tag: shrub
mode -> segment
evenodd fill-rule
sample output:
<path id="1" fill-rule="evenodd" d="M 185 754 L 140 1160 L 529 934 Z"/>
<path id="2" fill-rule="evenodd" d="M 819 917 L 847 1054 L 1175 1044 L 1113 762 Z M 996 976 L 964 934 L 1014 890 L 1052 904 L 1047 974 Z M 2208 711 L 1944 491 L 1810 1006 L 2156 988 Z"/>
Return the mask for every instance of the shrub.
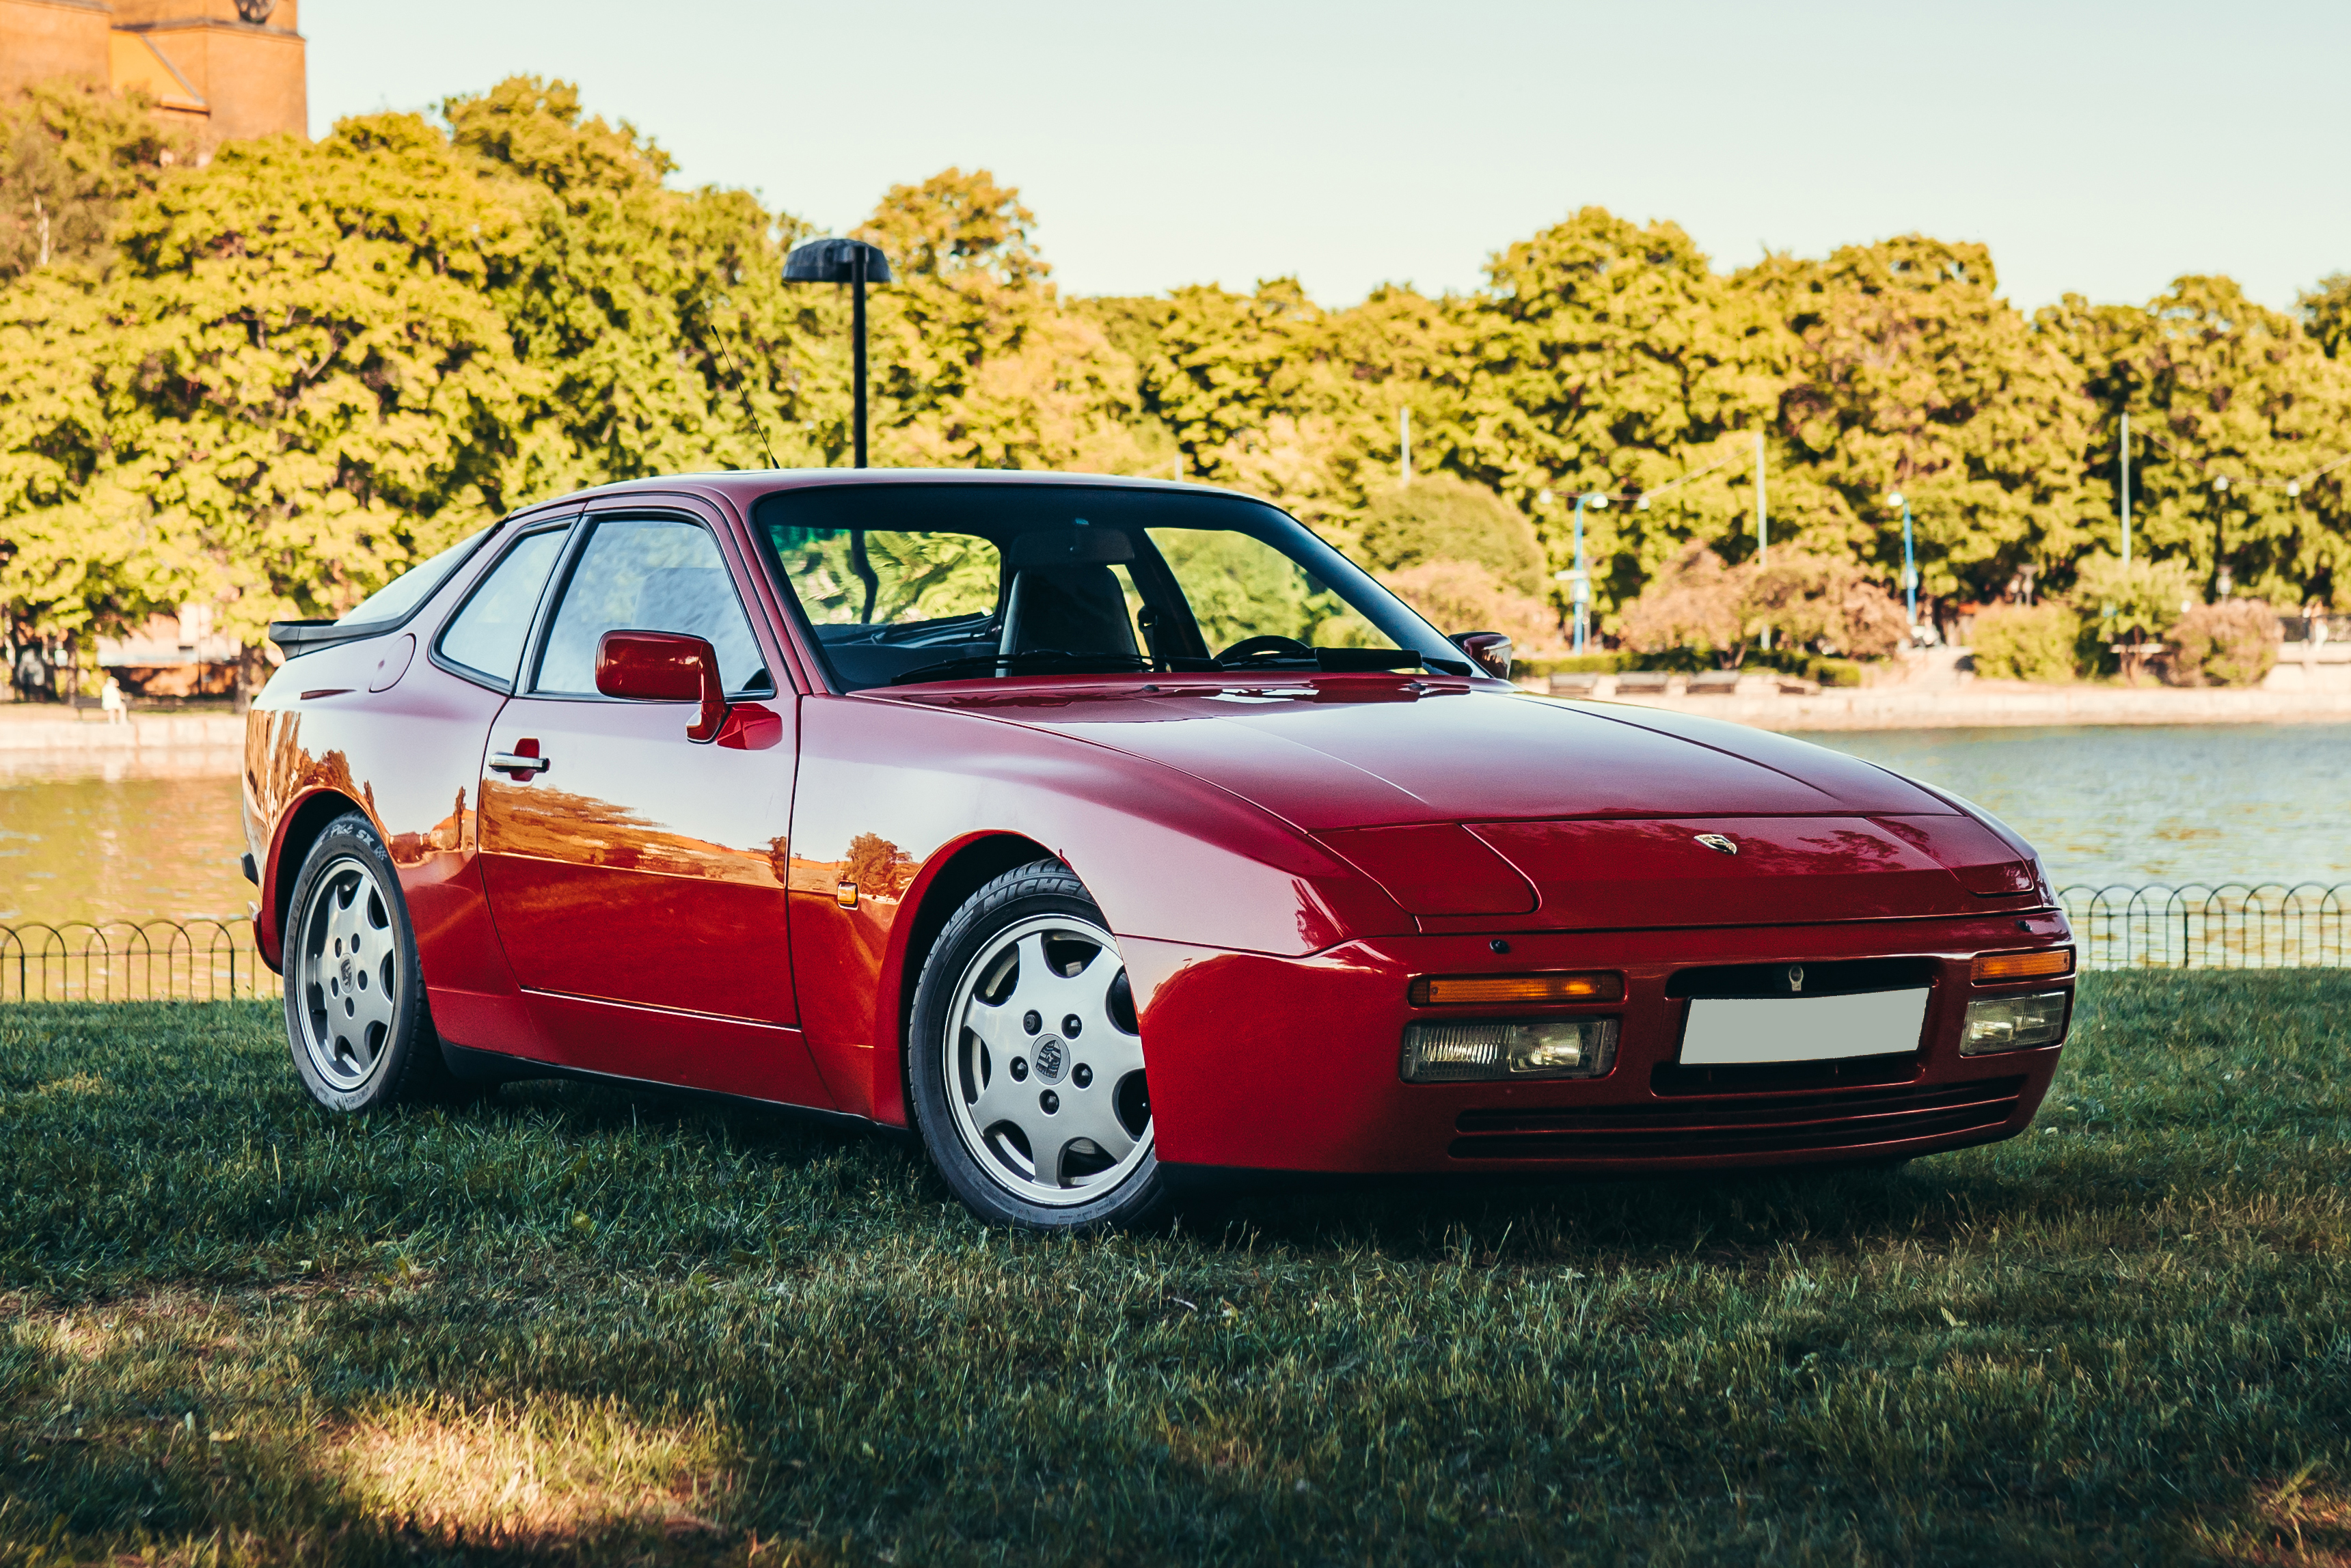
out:
<path id="1" fill-rule="evenodd" d="M 1704 545 L 1694 540 L 1667 563 L 1618 618 L 1616 630 L 1628 649 L 1643 655 L 1686 649 L 1719 658 L 1725 668 L 1735 668 L 1744 656 L 1746 639 L 1740 610 L 1745 578 Z"/>
<path id="2" fill-rule="evenodd" d="M 1560 640 L 1556 613 L 1540 599 L 1513 591 L 1483 564 L 1443 559 L 1423 562 L 1401 571 L 1382 575 L 1380 581 L 1443 631 L 1452 634 L 1481 630 L 1499 631 L 1511 638 L 1515 649 L 1555 647 Z"/>
<path id="3" fill-rule="evenodd" d="M 1416 479 L 1409 486 L 1380 493 L 1369 503 L 1355 533 L 1362 558 L 1378 573 L 1399 573 L 1433 562 L 1475 563 L 1486 568 L 1503 587 L 1528 597 L 1541 597 L 1546 590 L 1545 557 L 1537 533 L 1528 519 L 1490 490 L 1448 475 L 1437 474 Z"/>
<path id="4" fill-rule="evenodd" d="M 2250 686 L 2260 681 L 2275 663 L 2282 632 L 2276 614 L 2267 605 L 2250 600 L 2233 599 L 2191 608 L 2167 632 L 2168 678 L 2179 685 Z"/>
<path id="5" fill-rule="evenodd" d="M 2120 670 L 2134 682 L 2144 661 L 2141 655 L 2116 656 L 2113 645 L 2143 646 L 2158 639 L 2199 597 L 2185 563 L 2137 558 L 2126 568 L 2115 556 L 2099 551 L 2078 562 L 2075 587 L 2069 597 L 2082 619 L 2078 659 L 2085 670 Z"/>
<path id="6" fill-rule="evenodd" d="M 1751 626 L 1771 625 L 1780 638 L 1793 646 L 1820 645 L 1824 651 L 1854 657 L 1882 658 L 1893 655 L 1909 644 L 1908 620 L 1900 603 L 1854 560 L 1800 548 L 1788 548 L 1773 556 L 1768 566 L 1750 565 L 1741 569 L 1752 574 L 1743 600 L 1743 618 Z"/>
<path id="7" fill-rule="evenodd" d="M 1978 676 L 2057 683 L 2074 679 L 2078 618 L 2070 608 L 2053 602 L 2031 607 L 2012 606 L 1991 608 L 1976 617 L 1970 640 Z"/>
<path id="8" fill-rule="evenodd" d="M 1522 659 L 1514 658 L 1514 674 L 1542 680 L 1555 674 L 1587 673 L 1614 673 L 1633 667 L 1627 655 L 1608 651 L 1569 653 L 1535 655 Z"/>
<path id="9" fill-rule="evenodd" d="M 1814 658 L 1806 661 L 1804 667 L 1805 675 L 1825 688 L 1856 688 L 1865 684 L 1867 667 L 1855 660 L 1835 658 Z"/>
<path id="10" fill-rule="evenodd" d="M 1737 668 L 1746 657 L 1750 642 L 1768 625 L 1782 647 L 1792 650 L 1816 646 L 1828 652 L 1860 657 L 1886 657 L 1907 646 L 1910 634 L 1902 607 L 1855 563 L 1796 548 L 1782 551 L 1766 566 L 1751 561 L 1731 567 L 1703 545 L 1693 541 L 1671 560 L 1620 616 L 1616 628 L 1629 648 L 1647 654 L 1686 651 L 1717 659 L 1724 668 Z"/>

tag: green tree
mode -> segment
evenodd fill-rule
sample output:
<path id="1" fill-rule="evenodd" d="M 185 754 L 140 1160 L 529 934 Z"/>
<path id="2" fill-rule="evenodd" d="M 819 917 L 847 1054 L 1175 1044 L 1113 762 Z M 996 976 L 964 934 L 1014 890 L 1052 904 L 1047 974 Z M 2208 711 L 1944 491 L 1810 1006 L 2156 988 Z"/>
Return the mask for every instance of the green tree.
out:
<path id="1" fill-rule="evenodd" d="M 767 213 L 747 193 L 706 189 L 680 193 L 663 183 L 674 162 L 632 127 L 585 116 L 571 85 L 517 76 L 476 97 L 452 98 L 443 107 L 457 147 L 483 161 L 485 179 L 523 215 L 528 235 L 517 254 L 486 279 L 491 302 L 508 325 L 516 357 L 538 373 L 529 438 L 521 452 L 520 483 L 530 494 L 710 466 L 766 467 L 768 442 L 782 462 L 821 462 L 845 427 L 846 392 L 814 369 L 826 363 L 824 301 L 780 284 L 783 251 L 804 231 L 796 219 Z M 747 397 L 760 428 L 744 415 Z"/>
<path id="2" fill-rule="evenodd" d="M 371 116 L 346 121 L 315 145 L 287 138 L 227 146 L 206 170 L 172 175 L 128 210 L 117 234 L 121 258 L 108 283 L 43 280 L 0 294 L 0 520 L 11 547 L 0 592 L 65 627 L 130 618 L 189 599 L 219 605 L 222 628 L 253 644 L 272 618 L 337 613 L 396 571 L 506 509 L 534 384 L 485 287 L 519 253 L 526 229 L 509 194 L 480 180 L 475 162 L 414 116 Z"/>
<path id="3" fill-rule="evenodd" d="M 1489 265 L 1489 287 L 1470 306 L 1469 379 L 1450 439 L 1455 463 L 1525 507 L 1541 492 L 1648 493 L 1737 454 L 1725 437 L 1761 424 L 1778 389 L 1768 370 L 1782 328 L 1751 293 L 1734 291 L 1682 230 L 1668 222 L 1638 226 L 1595 206 L 1505 250 Z M 1656 506 L 1586 510 L 1584 522 L 1595 612 L 1606 617 L 1696 539 L 1735 555 L 1751 502 L 1746 464 L 1732 461 Z M 1540 516 L 1554 569 L 1573 565 L 1565 506 Z"/>
<path id="4" fill-rule="evenodd" d="M 2351 346 L 2351 274 L 2338 272 L 2321 278 L 2315 287 L 2298 296 L 2297 307 L 2304 331 L 2330 358 L 2342 358 L 2346 346 Z"/>
<path id="5" fill-rule="evenodd" d="M 859 234 L 890 254 L 895 281 L 871 296 L 876 460 L 910 466 L 1079 469 L 1119 472 L 1136 472 L 1144 454 L 1132 429 L 1137 404 L 1134 366 L 1111 344 L 1100 322 L 1064 307 L 1029 236 L 1032 219 L 1012 189 L 998 185 L 989 172 L 949 170 L 918 185 L 893 186 Z M 837 349 L 820 375 L 847 391 L 847 306 L 829 297 L 815 320 Z"/>
<path id="6" fill-rule="evenodd" d="M 2225 277 L 2186 276 L 2143 310 L 2089 306 L 2074 296 L 2041 314 L 2043 328 L 2064 345 L 2089 401 L 2103 411 L 2095 440 L 2084 446 L 2081 465 L 2113 481 L 2121 410 L 2132 413 L 2133 510 L 2137 548 L 2155 557 L 2181 560 L 2208 596 L 2218 597 L 2224 567 L 2235 591 L 2284 604 L 2331 597 L 2335 577 L 2351 557 L 2346 468 L 2326 466 L 2351 452 L 2351 365 L 2333 358 L 2293 317 L 2258 306 Z"/>
<path id="7" fill-rule="evenodd" d="M 1357 526 L 1356 541 L 1362 560 L 1378 570 L 1393 572 L 1437 560 L 1475 563 L 1486 568 L 1504 587 L 1522 596 L 1541 597 L 1547 586 L 1541 545 L 1529 520 L 1489 490 L 1443 473 L 1416 478 L 1411 485 L 1382 489 L 1368 502 Z"/>
<path id="8" fill-rule="evenodd" d="M 143 94 L 118 96 L 89 83 L 60 81 L 35 84 L 13 101 L 0 102 L 0 286 L 37 267 L 99 261 L 107 254 L 110 234 L 124 203 L 153 187 L 167 169 L 188 157 L 186 140 L 154 117 Z"/>
<path id="9" fill-rule="evenodd" d="M 2001 299 L 1988 250 L 1914 234 L 1872 245 L 1843 248 L 1818 265 L 1775 258 L 1742 277 L 1742 288 L 1770 301 L 1795 340 L 1774 420 L 1779 472 L 1769 507 L 1774 536 L 1798 539 L 1814 552 L 1858 559 L 1888 584 L 1899 581 L 1902 519 L 1886 496 L 1898 489 L 1912 504 L 1922 590 L 1933 597 L 1994 597 L 2022 569 L 2045 572 L 2080 549 L 2103 500 L 2085 491 L 2077 464 L 2051 456 L 2082 450 L 2091 413 L 2062 347 Z"/>

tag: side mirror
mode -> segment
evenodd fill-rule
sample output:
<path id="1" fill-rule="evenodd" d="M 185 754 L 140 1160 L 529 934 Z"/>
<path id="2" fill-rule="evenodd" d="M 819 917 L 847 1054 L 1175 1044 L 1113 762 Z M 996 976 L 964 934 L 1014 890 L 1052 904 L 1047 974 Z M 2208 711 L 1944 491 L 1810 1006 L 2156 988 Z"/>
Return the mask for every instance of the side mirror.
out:
<path id="1" fill-rule="evenodd" d="M 699 702 L 701 717 L 685 730 L 688 740 L 705 743 L 716 738 L 728 709 L 714 648 L 706 639 L 685 634 L 636 630 L 617 630 L 605 633 L 599 640 L 596 663 L 596 687 L 602 695 L 638 701 Z"/>
<path id="2" fill-rule="evenodd" d="M 1513 643 L 1507 635 L 1490 631 L 1477 631 L 1452 635 L 1449 639 L 1483 670 L 1499 679 L 1509 680 L 1513 658 Z"/>

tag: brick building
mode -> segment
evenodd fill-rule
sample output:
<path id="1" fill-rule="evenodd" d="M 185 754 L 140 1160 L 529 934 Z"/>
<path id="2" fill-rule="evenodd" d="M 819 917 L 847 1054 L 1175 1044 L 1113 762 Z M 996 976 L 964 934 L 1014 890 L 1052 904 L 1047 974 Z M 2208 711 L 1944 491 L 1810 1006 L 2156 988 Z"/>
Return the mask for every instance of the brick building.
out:
<path id="1" fill-rule="evenodd" d="M 0 97 L 44 78 L 76 77 L 105 82 L 117 90 L 144 88 L 164 119 L 187 127 L 203 158 L 224 141 L 284 132 L 307 135 L 305 45 L 298 28 L 296 0 L 0 0 Z"/>

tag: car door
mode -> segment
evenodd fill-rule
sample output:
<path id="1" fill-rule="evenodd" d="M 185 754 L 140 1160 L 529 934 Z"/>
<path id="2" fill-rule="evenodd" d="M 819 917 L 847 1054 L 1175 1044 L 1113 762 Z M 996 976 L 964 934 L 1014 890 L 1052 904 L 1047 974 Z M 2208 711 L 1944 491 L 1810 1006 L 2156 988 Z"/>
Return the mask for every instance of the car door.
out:
<path id="1" fill-rule="evenodd" d="M 778 694 L 780 664 L 747 614 L 714 515 L 674 509 L 591 512 L 573 543 L 511 697 L 492 725 L 481 788 L 482 864 L 494 920 L 507 957 L 565 1065 L 817 1106 L 831 1106 L 798 1031 L 787 944 L 785 851 L 794 760 L 793 706 Z M 702 636 L 716 650 L 731 708 L 716 742 L 689 741 L 694 704 L 611 700 L 596 691 L 595 652 L 604 632 L 627 629 Z"/>

